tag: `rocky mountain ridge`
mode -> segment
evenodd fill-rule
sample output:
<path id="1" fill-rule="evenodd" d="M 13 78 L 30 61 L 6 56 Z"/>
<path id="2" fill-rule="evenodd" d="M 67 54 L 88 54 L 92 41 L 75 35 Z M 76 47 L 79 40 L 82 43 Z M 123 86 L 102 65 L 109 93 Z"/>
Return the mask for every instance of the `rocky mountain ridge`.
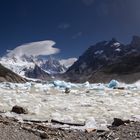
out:
<path id="1" fill-rule="evenodd" d="M 140 51 L 140 37 L 136 36 L 133 36 L 133 38 L 130 44 L 126 45 L 123 44 L 113 38 L 112 40 L 108 41 L 103 41 L 96 44 L 88 48 L 79 58 L 68 70 L 64 75 L 65 79 L 67 76 L 67 80 L 73 82 L 83 82 L 87 81 L 94 82 L 108 82 L 112 79 L 116 79 L 120 81 L 127 82 L 133 82 L 140 79 Z"/>
<path id="2" fill-rule="evenodd" d="M 39 58 L 28 57 L 25 55 L 21 57 L 14 57 L 16 56 L 11 57 L 5 56 L 0 59 L 0 63 L 7 68 L 11 70 L 19 75 L 23 77 L 33 78 L 38 79 L 38 78 L 43 80 L 47 80 L 52 77 L 51 76 L 55 74 L 63 73 L 68 69 L 63 65 L 61 65 L 59 61 L 57 59 L 50 57 L 46 60 Z"/>
<path id="3" fill-rule="evenodd" d="M 21 77 L 17 74 L 10 70 L 6 68 L 2 65 L 0 63 L 0 82 L 6 82 L 19 83 L 25 83 L 27 80 Z"/>

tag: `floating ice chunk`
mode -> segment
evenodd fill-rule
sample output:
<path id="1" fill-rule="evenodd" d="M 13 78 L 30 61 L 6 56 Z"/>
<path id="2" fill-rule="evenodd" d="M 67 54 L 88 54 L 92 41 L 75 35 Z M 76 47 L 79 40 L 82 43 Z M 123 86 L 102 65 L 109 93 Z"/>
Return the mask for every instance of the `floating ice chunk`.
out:
<path id="1" fill-rule="evenodd" d="M 19 83 L 21 84 L 15 84 L 15 88 L 17 89 L 26 90 L 30 89 L 31 85 L 31 83 L 27 83 L 23 84 Z M 12 84 L 13 83 L 10 83 L 10 88 Z"/>
<path id="2" fill-rule="evenodd" d="M 140 89 L 140 80 L 139 80 L 131 85 L 133 85 L 134 88 L 135 86 L 135 89 Z"/>
<path id="3" fill-rule="evenodd" d="M 89 82 L 88 81 L 84 83 L 83 86 L 87 88 L 91 87 L 90 86 Z"/>
<path id="4" fill-rule="evenodd" d="M 105 84 L 99 83 L 97 84 L 90 84 L 90 89 L 99 90 L 104 90 L 106 88 Z"/>
<path id="5" fill-rule="evenodd" d="M 32 83 L 27 82 L 26 84 L 25 82 L 25 86 L 29 88 L 31 87 Z"/>
<path id="6" fill-rule="evenodd" d="M 114 88 L 119 86 L 119 82 L 115 80 L 111 80 L 108 85 L 109 88 Z"/>
<path id="7" fill-rule="evenodd" d="M 9 83 L 10 90 L 11 89 L 15 89 L 15 84 L 11 83 Z"/>
<path id="8" fill-rule="evenodd" d="M 14 85 L 14 84 L 6 82 L 1 83 L 1 86 L 0 87 L 4 89 L 10 89 L 11 88 L 11 84 Z"/>
<path id="9" fill-rule="evenodd" d="M 54 86 L 62 88 L 71 88 L 71 83 L 66 83 L 68 82 L 62 81 L 57 80 L 53 82 Z"/>
<path id="10" fill-rule="evenodd" d="M 32 87 L 33 91 L 35 89 L 36 92 L 42 91 L 43 92 L 47 92 L 48 90 L 48 86 L 45 84 L 44 84 L 38 83 L 40 84 L 36 84 L 33 86 Z"/>
<path id="11" fill-rule="evenodd" d="M 97 125 L 95 119 L 93 117 L 89 117 L 86 122 L 85 127 L 88 128 L 92 128 L 96 129 L 97 127 Z"/>

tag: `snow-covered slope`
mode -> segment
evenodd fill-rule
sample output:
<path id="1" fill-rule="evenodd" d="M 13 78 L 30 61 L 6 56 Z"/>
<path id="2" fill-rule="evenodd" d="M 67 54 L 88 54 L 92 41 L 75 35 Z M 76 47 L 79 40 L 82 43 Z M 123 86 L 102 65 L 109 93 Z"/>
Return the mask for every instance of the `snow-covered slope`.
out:
<path id="1" fill-rule="evenodd" d="M 38 58 L 40 57 L 35 57 L 31 56 L 29 57 L 25 55 L 21 56 L 23 57 L 13 56 L 5 56 L 1 58 L 0 59 L 0 63 L 7 68 L 11 70 L 17 74 L 23 77 L 36 78 L 43 79 L 45 78 L 43 77 L 48 77 L 50 75 L 51 78 L 51 75 L 63 73 L 67 70 L 67 68 L 64 64 L 62 65 L 57 59 L 50 57 L 48 59 Z M 43 78 L 41 78 L 42 76 Z"/>
<path id="2" fill-rule="evenodd" d="M 54 41 L 50 40 L 44 40 L 46 41 L 41 41 L 33 42 L 25 44 L 18 46 L 12 50 L 9 50 L 7 54 L 1 58 L 0 59 L 0 63 L 4 66 L 8 68 L 14 72 L 22 76 L 24 76 L 28 74 L 30 78 L 28 71 L 34 75 L 36 74 L 34 72 L 38 73 L 43 74 L 43 78 L 45 74 L 46 73 L 48 77 L 48 73 L 50 74 L 57 73 L 61 73 L 66 71 L 65 67 L 60 64 L 58 60 L 53 59 L 53 61 L 47 60 L 42 60 L 38 57 L 41 56 L 45 56 L 52 55 L 60 52 L 59 48 L 55 48 L 54 45 L 56 44 Z M 35 71 L 38 70 L 39 70 L 39 72 Z M 41 75 L 38 77 L 42 77 Z M 39 67 L 38 68 L 38 69 L 35 68 Z"/>
<path id="3" fill-rule="evenodd" d="M 69 58 L 67 59 L 62 59 L 59 61 L 61 65 L 63 65 L 67 68 L 71 67 L 74 63 L 75 62 L 77 61 L 77 58 Z"/>
<path id="4" fill-rule="evenodd" d="M 59 60 L 55 59 L 56 58 L 49 57 L 46 61 L 42 61 L 42 63 L 40 63 L 40 67 L 44 70 L 51 74 L 53 74 L 64 73 L 67 69 L 65 66 L 60 64 Z"/>
<path id="5" fill-rule="evenodd" d="M 0 63 L 4 66 L 16 73 L 22 76 L 26 75 L 25 74 L 25 69 L 27 69 L 34 68 L 35 64 L 32 62 L 25 60 L 27 59 L 22 59 L 18 57 L 5 57 L 7 56 L 3 57 L 0 59 Z"/>
<path id="6" fill-rule="evenodd" d="M 0 82 L 6 82 L 21 83 L 25 83 L 27 80 L 24 78 L 15 73 L 9 69 L 0 64 Z"/>
<path id="7" fill-rule="evenodd" d="M 67 71 L 68 67 L 72 65 L 74 62 L 72 58 L 68 59 L 63 59 L 63 61 L 61 61 L 53 57 L 52 59 L 52 54 L 56 54 L 60 52 L 60 49 L 55 47 L 55 43 L 56 44 L 53 40 L 43 40 L 45 41 L 40 41 L 28 43 L 18 46 L 12 50 L 8 50 L 6 55 L 1 58 L 0 59 L 0 63 L 7 68 L 20 75 L 23 76 L 23 77 L 28 75 L 30 77 L 48 77 L 48 75 L 61 74 Z M 37 74 L 44 74 L 42 75 L 34 76 Z M 48 57 L 49 56 L 51 57 Z"/>

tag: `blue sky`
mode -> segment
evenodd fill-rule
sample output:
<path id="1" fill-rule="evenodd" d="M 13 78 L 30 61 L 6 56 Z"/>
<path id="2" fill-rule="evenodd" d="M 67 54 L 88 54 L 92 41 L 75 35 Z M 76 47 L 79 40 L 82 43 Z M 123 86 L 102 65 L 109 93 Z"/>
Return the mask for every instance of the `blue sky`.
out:
<path id="1" fill-rule="evenodd" d="M 0 0 L 0 51 L 0 55 L 5 54 L 6 50 L 10 50 L 20 45 L 27 43 L 46 40 L 52 40 L 56 42 L 55 47 L 61 50 L 57 57 L 62 58 L 77 57 L 83 53 L 90 45 L 94 44 L 99 41 L 112 39 L 110 38 L 115 37 L 120 41 L 128 44 L 131 40 L 132 35 L 140 35 L 140 0 Z"/>

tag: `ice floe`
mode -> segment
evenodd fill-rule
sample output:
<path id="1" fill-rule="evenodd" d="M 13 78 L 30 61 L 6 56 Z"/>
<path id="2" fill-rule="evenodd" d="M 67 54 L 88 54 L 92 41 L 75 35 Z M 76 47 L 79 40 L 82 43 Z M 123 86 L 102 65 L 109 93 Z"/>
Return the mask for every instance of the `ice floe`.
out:
<path id="1" fill-rule="evenodd" d="M 119 86 L 119 82 L 115 80 L 111 80 L 108 85 L 109 88 L 117 88 Z"/>
<path id="2" fill-rule="evenodd" d="M 6 112 L 5 115 L 10 116 L 15 116 L 20 118 L 27 119 L 32 119 L 47 120 L 56 119 L 61 121 L 76 122 L 86 122 L 85 126 L 90 127 L 97 127 L 104 126 L 109 123 L 111 123 L 114 117 L 122 118 L 126 119 L 135 118 L 139 119 L 140 97 L 140 81 L 133 84 L 129 84 L 121 83 L 115 80 L 110 81 L 108 84 L 98 83 L 93 84 L 88 82 L 84 83 L 80 83 L 78 84 L 62 81 L 57 80 L 49 83 L 42 83 L 28 82 L 24 84 L 10 83 L 0 83 L 0 112 Z M 28 108 L 29 114 L 22 114 L 18 115 L 10 112 L 14 105 L 19 105 Z M 70 93 L 66 94 L 65 92 L 65 88 L 71 88 Z M 112 89 L 115 87 L 124 87 L 124 90 L 116 89 Z"/>

